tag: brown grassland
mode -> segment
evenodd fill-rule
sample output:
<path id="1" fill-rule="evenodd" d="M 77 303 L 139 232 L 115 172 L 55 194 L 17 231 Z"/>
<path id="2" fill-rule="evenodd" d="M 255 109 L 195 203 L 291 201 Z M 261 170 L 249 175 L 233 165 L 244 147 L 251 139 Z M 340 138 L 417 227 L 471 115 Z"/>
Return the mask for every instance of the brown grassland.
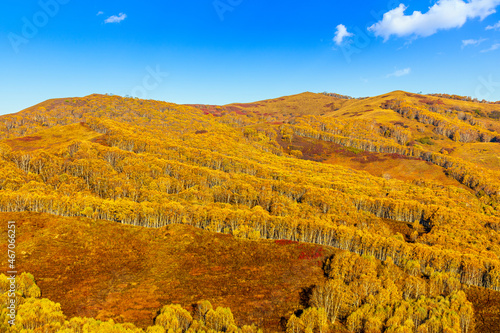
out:
<path id="1" fill-rule="evenodd" d="M 207 299 L 213 304 L 230 307 L 240 324 L 254 324 L 274 330 L 280 330 L 280 317 L 289 317 L 298 306 L 302 289 L 323 281 L 321 266 L 322 257 L 331 254 L 336 250 L 311 244 L 236 239 L 232 235 L 211 233 L 194 227 L 182 225 L 171 225 L 155 229 L 150 229 L 82 218 L 72 218 L 54 217 L 48 214 L 18 213 L 1 213 L 2 220 L 15 220 L 18 228 L 18 264 L 23 270 L 34 275 L 44 297 L 60 303 L 65 314 L 69 316 L 93 317 L 102 320 L 112 319 L 116 322 L 130 322 L 144 328 L 152 325 L 158 310 L 165 304 L 178 303 L 187 309 L 200 300 Z M 0 260 L 6 264 L 7 244 L 2 243 Z M 7 230 L 6 225 L 2 223 L 1 236 L 6 239 Z M 315 256 L 317 251 L 321 251 L 321 258 Z M 2 266 L 2 271 L 7 271 L 6 267 Z"/>

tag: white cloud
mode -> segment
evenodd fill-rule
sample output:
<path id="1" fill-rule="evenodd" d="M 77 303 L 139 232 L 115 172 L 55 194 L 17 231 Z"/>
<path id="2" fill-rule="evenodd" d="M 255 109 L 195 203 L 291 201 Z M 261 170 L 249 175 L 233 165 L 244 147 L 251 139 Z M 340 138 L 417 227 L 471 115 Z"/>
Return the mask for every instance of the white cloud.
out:
<path id="1" fill-rule="evenodd" d="M 107 23 L 119 23 L 127 18 L 127 15 L 123 13 L 120 13 L 118 16 L 114 15 L 111 16 L 107 18 L 104 22 Z"/>
<path id="2" fill-rule="evenodd" d="M 425 13 L 416 10 L 410 15 L 405 15 L 405 12 L 408 7 L 403 4 L 396 8 L 384 14 L 382 20 L 369 27 L 368 30 L 372 32 L 377 36 L 384 37 L 385 42 L 393 35 L 400 37 L 405 37 L 409 36 L 418 37 L 425 37 L 433 35 L 439 30 L 444 30 L 461 27 L 470 19 L 480 18 L 482 20 L 488 16 L 496 12 L 495 8 L 500 5 L 500 0 L 471 0 L 467 2 L 460 0 L 439 0 Z"/>
<path id="3" fill-rule="evenodd" d="M 102 15 L 105 13 L 103 11 L 99 11 L 96 15 L 97 16 Z"/>
<path id="4" fill-rule="evenodd" d="M 477 46 L 481 44 L 483 42 L 487 40 L 482 38 L 476 40 L 474 39 L 462 40 L 462 49 L 467 46 L 471 45 L 473 46 Z"/>
<path id="5" fill-rule="evenodd" d="M 483 53 L 498 50 L 496 49 L 500 49 L 500 43 L 495 43 L 497 44 L 493 44 L 490 48 L 482 50 L 481 52 Z"/>
<path id="6" fill-rule="evenodd" d="M 346 38 L 354 36 L 354 34 L 353 33 L 349 33 L 346 28 L 343 24 L 339 24 L 336 28 L 335 36 L 333 39 L 334 42 L 338 45 L 342 44 L 343 40 Z"/>
<path id="7" fill-rule="evenodd" d="M 399 77 L 407 75 L 411 73 L 411 68 L 407 68 L 400 70 L 396 70 L 396 71 L 387 75 L 386 74 L 386 78 L 393 77 Z"/>
<path id="8" fill-rule="evenodd" d="M 496 23 L 497 24 L 487 26 L 485 29 L 488 30 L 500 30 L 500 21 Z"/>

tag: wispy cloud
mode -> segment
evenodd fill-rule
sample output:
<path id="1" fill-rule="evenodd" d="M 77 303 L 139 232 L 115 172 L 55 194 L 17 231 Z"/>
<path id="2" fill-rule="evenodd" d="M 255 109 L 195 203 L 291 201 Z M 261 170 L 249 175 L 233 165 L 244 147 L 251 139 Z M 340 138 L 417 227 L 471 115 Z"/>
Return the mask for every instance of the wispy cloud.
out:
<path id="1" fill-rule="evenodd" d="M 462 49 L 470 45 L 473 46 L 477 46 L 481 44 L 483 42 L 487 40 L 482 38 L 480 39 L 474 39 L 462 40 Z"/>
<path id="2" fill-rule="evenodd" d="M 487 26 L 485 29 L 488 30 L 500 30 L 500 21 L 496 23 L 497 24 Z"/>
<path id="3" fill-rule="evenodd" d="M 354 36 L 354 34 L 347 31 L 347 29 L 343 24 L 339 24 L 336 28 L 335 36 L 334 36 L 333 40 L 337 45 L 341 45 L 345 38 L 348 38 Z"/>
<path id="4" fill-rule="evenodd" d="M 496 12 L 495 8 L 500 5 L 500 0 L 471 0 L 466 2 L 461 0 L 439 0 L 425 13 L 416 10 L 410 15 L 404 15 L 407 8 L 403 3 L 396 8 L 385 13 L 382 19 L 367 29 L 372 32 L 377 36 L 382 36 L 386 42 L 393 35 L 399 37 L 411 37 L 415 38 L 431 36 L 439 30 L 445 30 L 462 27 L 468 20 L 478 18 L 482 20 L 488 16 Z"/>
<path id="5" fill-rule="evenodd" d="M 396 70 L 396 71 L 387 75 L 386 74 L 386 78 L 395 77 L 399 77 L 407 75 L 411 73 L 411 68 L 407 68 L 400 70 Z"/>
<path id="6" fill-rule="evenodd" d="M 96 15 L 97 16 L 102 15 L 105 13 L 103 11 L 99 11 Z"/>
<path id="7" fill-rule="evenodd" d="M 127 18 L 127 15 L 123 13 L 118 14 L 120 15 L 113 15 L 105 19 L 104 23 L 119 23 Z"/>
<path id="8" fill-rule="evenodd" d="M 500 49 L 500 43 L 497 43 L 493 44 L 490 48 L 482 50 L 481 52 L 484 53 L 497 50 L 498 49 Z"/>

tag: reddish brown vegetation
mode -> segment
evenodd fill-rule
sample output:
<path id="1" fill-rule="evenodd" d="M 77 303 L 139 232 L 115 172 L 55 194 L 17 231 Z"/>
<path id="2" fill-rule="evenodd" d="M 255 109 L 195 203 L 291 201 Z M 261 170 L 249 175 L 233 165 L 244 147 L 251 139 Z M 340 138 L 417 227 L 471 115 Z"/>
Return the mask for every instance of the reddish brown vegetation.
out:
<path id="1" fill-rule="evenodd" d="M 63 312 L 70 316 L 86 316 L 104 320 L 111 318 L 118 322 L 131 322 L 141 327 L 151 326 L 158 310 L 165 304 L 178 303 L 187 308 L 201 299 L 206 299 L 221 306 L 230 306 L 239 325 L 256 323 L 267 330 L 280 331 L 280 318 L 290 316 L 295 310 L 299 291 L 310 284 L 319 283 L 323 278 L 321 268 L 304 259 L 319 259 L 323 256 L 332 254 L 335 250 L 311 244 L 301 244 L 290 240 L 260 241 L 239 240 L 229 235 L 212 233 L 188 226 L 172 225 L 157 229 L 149 229 L 81 218 L 63 218 L 44 214 L 22 213 L 0 213 L 1 220 L 15 220 L 19 232 L 17 242 L 22 270 L 33 273 L 42 292 L 42 296 L 61 303 Z M 6 263 L 6 243 L 0 243 L 0 261 Z M 0 231 L 1 236 L 6 237 L 7 229 L 6 224 L 1 224 Z"/>
<path id="2" fill-rule="evenodd" d="M 250 108 L 262 106 L 262 104 L 254 103 L 236 103 L 238 104 L 234 104 L 232 105 L 237 106 L 243 108 Z"/>
<path id="3" fill-rule="evenodd" d="M 476 323 L 476 332 L 487 333 L 496 333 L 500 332 L 500 292 L 495 292 L 487 289 L 475 287 L 470 287 L 467 291 L 467 298 L 473 303 Z"/>
<path id="4" fill-rule="evenodd" d="M 279 245 L 284 245 L 297 244 L 300 242 L 289 240 L 284 239 L 280 240 L 275 240 L 274 242 Z"/>
<path id="5" fill-rule="evenodd" d="M 42 137 L 38 136 L 27 136 L 25 137 L 24 137 L 12 140 L 13 141 L 15 142 L 16 141 L 28 142 L 35 141 L 42 139 Z"/>
<path id="6" fill-rule="evenodd" d="M 437 104 L 440 105 L 444 105 L 443 101 L 441 100 L 434 100 L 426 98 L 424 99 L 419 100 L 419 102 L 425 104 L 429 105 L 433 105 Z"/>
<path id="7" fill-rule="evenodd" d="M 325 252 L 323 248 L 318 246 L 319 247 L 313 248 L 306 248 L 302 246 L 299 246 L 299 248 L 303 248 L 305 250 L 300 253 L 298 259 L 303 260 L 307 260 L 320 259 L 318 263 L 321 263 L 321 261 L 324 257 L 325 256 Z"/>

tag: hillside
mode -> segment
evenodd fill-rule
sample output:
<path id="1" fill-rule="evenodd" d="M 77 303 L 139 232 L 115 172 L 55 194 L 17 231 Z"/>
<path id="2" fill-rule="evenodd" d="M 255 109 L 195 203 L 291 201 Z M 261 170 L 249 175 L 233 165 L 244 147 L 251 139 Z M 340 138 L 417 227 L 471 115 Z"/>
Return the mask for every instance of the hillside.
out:
<path id="1" fill-rule="evenodd" d="M 206 114 L 211 114 L 215 116 L 223 116 L 227 114 L 232 113 L 254 117 L 266 122 L 277 122 L 288 121 L 296 117 L 307 115 L 323 115 L 339 108 L 348 101 L 340 96 L 336 97 L 323 94 L 318 94 L 307 92 L 305 93 L 250 103 L 235 103 L 222 106 L 212 105 L 190 105 L 201 110 Z"/>
<path id="2" fill-rule="evenodd" d="M 301 290 L 322 281 L 321 257 L 333 253 L 333 249 L 326 249 L 310 244 L 304 244 L 268 241 L 253 241 L 235 238 L 231 235 L 212 233 L 188 226 L 172 225 L 156 229 L 149 229 L 81 218 L 64 218 L 43 214 L 17 213 L 12 214 L 0 213 L 2 220 L 15 220 L 19 231 L 18 238 L 19 265 L 26 271 L 34 275 L 44 297 L 60 303 L 65 314 L 69 316 L 91 317 L 102 320 L 112 319 L 116 322 L 131 322 L 142 328 L 152 325 L 159 309 L 166 304 L 177 303 L 186 308 L 201 300 L 208 300 L 213 304 L 230 307 L 240 324 L 255 324 L 268 329 L 279 330 L 281 317 L 288 317 L 294 312 Z M 2 263 L 6 262 L 6 244 L 1 243 Z M 1 236 L 6 238 L 7 228 L 2 223 Z"/>
<path id="3" fill-rule="evenodd" d="M 230 307 L 243 325 L 253 323 L 272 331 L 279 330 L 278 319 L 282 317 L 293 323 L 305 320 L 298 311 L 297 291 L 312 285 L 324 274 L 342 290 L 364 285 L 366 276 L 376 282 L 354 302 L 327 313 L 331 326 L 369 333 L 372 324 L 382 331 L 410 326 L 409 322 L 391 319 L 399 307 L 437 307 L 444 311 L 418 319 L 409 312 L 401 316 L 428 328 L 432 316 L 437 317 L 435 331 L 463 332 L 473 326 L 448 317 L 447 311 L 463 311 L 463 319 L 471 316 L 469 302 L 475 305 L 476 332 L 492 332 L 499 322 L 494 307 L 486 322 L 478 304 L 497 295 L 500 290 L 500 105 L 396 91 L 382 96 L 354 99 L 338 95 L 306 93 L 259 102 L 221 106 L 177 104 L 104 95 L 50 100 L 12 115 L 0 116 L 0 212 L 32 212 L 36 215 L 13 215 L 27 231 L 20 245 L 27 248 L 26 269 L 38 278 L 41 290 L 60 303 L 68 314 L 131 321 L 144 328 L 152 324 L 154 309 L 173 301 L 184 305 L 204 299 Z M 367 261 L 370 271 L 341 278 L 299 258 L 302 247 L 321 250 L 322 261 L 337 248 Z M 143 303 L 123 306 L 124 299 L 147 289 L 155 297 L 150 308 Z M 105 255 L 118 272 L 124 253 L 128 262 L 123 273 L 112 273 L 93 261 Z M 51 267 L 48 252 L 61 259 L 61 268 L 69 262 L 79 263 L 78 269 L 60 271 Z M 110 285 L 87 286 L 102 276 L 111 276 L 114 282 Z M 71 239 L 71 244 L 53 242 L 53 247 L 47 245 L 52 234 Z M 274 297 L 276 311 L 255 312 Z M 167 295 L 161 284 L 174 284 L 177 296 Z M 160 261 L 173 266 L 168 276 L 158 267 Z M 219 265 L 200 265 L 217 257 L 224 261 Z M 410 276 L 413 288 L 424 288 L 424 293 L 408 291 Z M 379 323 L 368 324 L 367 318 L 375 316 L 380 313 Z M 284 282 L 272 277 L 290 275 L 293 282 Z M 166 233 L 172 233 L 173 244 L 163 242 Z M 372 308 L 375 303 L 387 304 L 384 311 Z M 83 251 L 88 254 L 88 261 L 76 258 Z M 279 240 L 299 242 L 281 247 Z M 64 297 L 81 289 L 81 297 Z M 152 253 L 172 253 L 160 259 Z M 252 254 L 248 268 L 242 260 Z M 341 257 L 339 266 L 353 258 Z M 53 280 L 68 275 L 57 286 Z M 280 295 L 272 297 L 270 290 L 280 290 Z M 393 290 L 391 296 L 384 296 L 382 290 Z M 221 292 L 220 285 L 228 286 L 227 294 Z M 47 254 L 35 249 L 48 247 Z M 434 287 L 438 278 L 443 287 Z M 203 259 L 191 255 L 200 252 Z"/>

